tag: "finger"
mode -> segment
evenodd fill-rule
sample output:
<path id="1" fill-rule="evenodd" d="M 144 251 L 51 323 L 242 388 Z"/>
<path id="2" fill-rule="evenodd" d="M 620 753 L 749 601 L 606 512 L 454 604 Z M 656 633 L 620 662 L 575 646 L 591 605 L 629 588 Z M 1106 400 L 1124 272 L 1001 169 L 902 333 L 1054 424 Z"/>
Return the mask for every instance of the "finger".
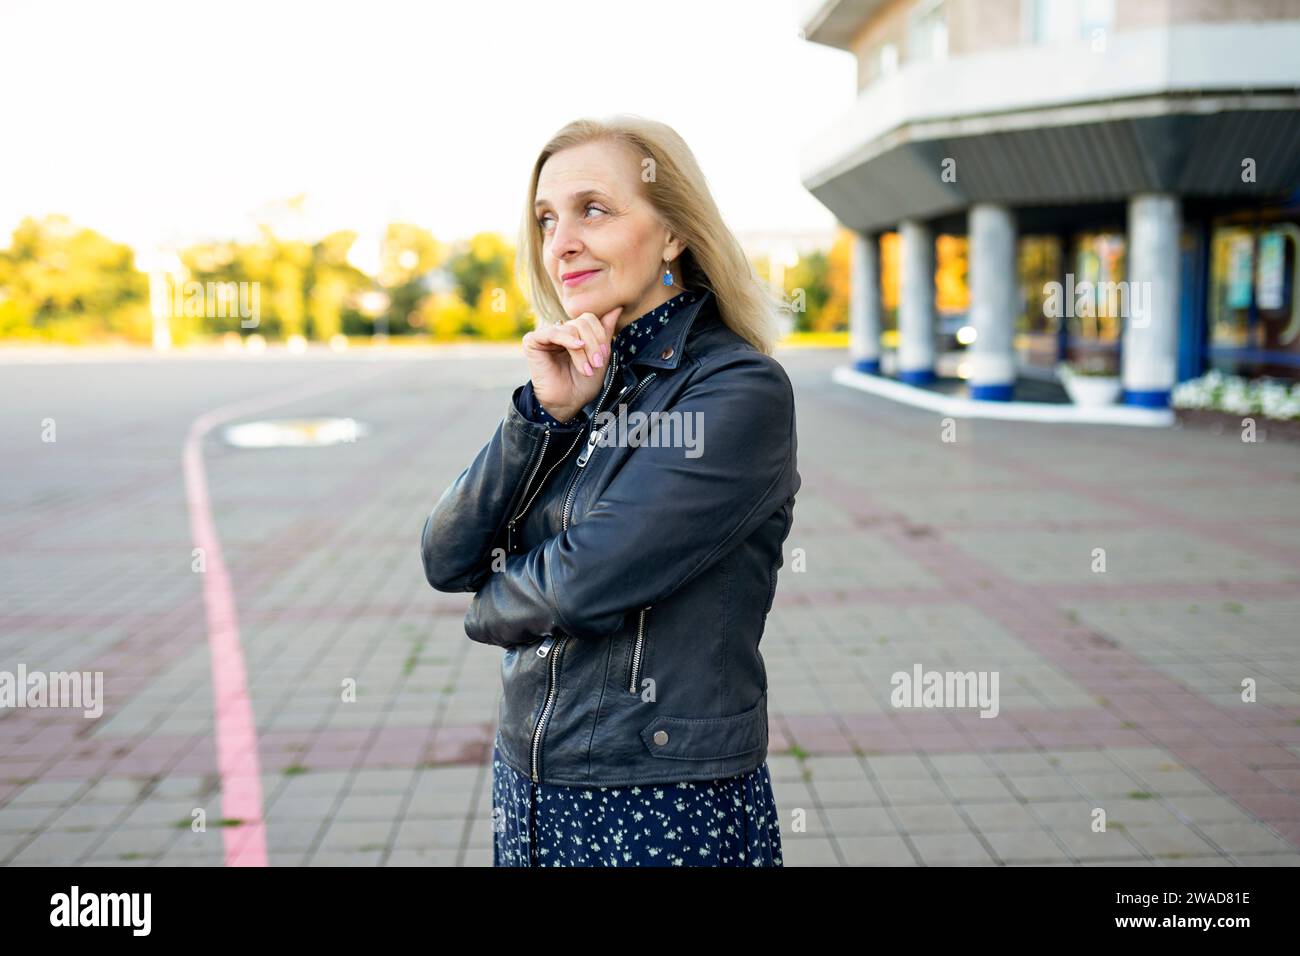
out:
<path id="1" fill-rule="evenodd" d="M 623 310 L 621 306 L 615 309 L 613 313 L 615 317 L 611 322 L 608 318 L 610 313 L 600 318 L 593 313 L 585 313 L 593 332 L 597 339 L 603 363 L 608 363 L 612 352 L 613 331 L 612 322 L 617 320 L 617 314 Z"/>
<path id="2" fill-rule="evenodd" d="M 552 323 L 539 327 L 527 334 L 534 337 L 534 341 L 537 346 L 549 351 L 565 350 L 581 347 L 582 341 L 566 323 Z"/>
<path id="3" fill-rule="evenodd" d="M 573 319 L 559 323 L 555 323 L 538 330 L 539 339 L 548 344 L 548 350 L 554 351 L 563 350 L 567 352 L 577 375 L 586 377 L 592 374 L 586 352 L 586 344 Z"/>
<path id="4" fill-rule="evenodd" d="M 618 306 L 600 318 L 600 323 L 610 341 L 615 335 L 616 326 L 624 307 Z"/>
<path id="5" fill-rule="evenodd" d="M 522 339 L 522 345 L 525 352 L 531 350 L 552 351 L 562 347 L 550 342 L 549 331 L 545 326 L 525 333 Z"/>
<path id="6" fill-rule="evenodd" d="M 593 313 L 584 313 L 572 322 L 583 341 L 586 361 L 594 368 L 600 367 L 605 363 L 603 329 Z"/>
<path id="7" fill-rule="evenodd" d="M 580 324 L 575 319 L 565 324 L 571 329 L 570 334 L 578 344 L 574 347 L 569 347 L 569 356 L 578 374 L 587 377 L 592 376 L 595 372 L 588 353 L 588 346 Z"/>

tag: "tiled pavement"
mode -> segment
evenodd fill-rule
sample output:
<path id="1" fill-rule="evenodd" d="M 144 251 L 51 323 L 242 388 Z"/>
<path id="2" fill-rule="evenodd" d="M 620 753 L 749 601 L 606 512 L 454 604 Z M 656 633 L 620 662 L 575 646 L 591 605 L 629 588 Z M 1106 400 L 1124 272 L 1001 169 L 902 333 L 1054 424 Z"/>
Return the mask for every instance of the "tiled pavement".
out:
<path id="1" fill-rule="evenodd" d="M 796 387 L 802 488 L 763 648 L 771 687 L 771 758 L 787 865 L 1297 865 L 1300 851 L 1300 447 L 1189 431 L 958 420 L 950 443 L 937 417 L 829 383 L 841 351 L 783 352 Z M 461 624 L 468 597 L 434 593 L 423 580 L 416 543 L 427 510 L 492 431 L 523 368 L 512 351 L 497 358 L 367 361 L 364 356 L 0 365 L 0 670 L 103 670 L 108 701 L 98 721 L 64 710 L 12 710 L 0 717 L 0 864 L 211 865 L 224 861 L 211 670 L 200 575 L 194 574 L 180 450 L 190 421 L 218 405 L 300 384 L 333 389 L 274 409 L 267 417 L 352 415 L 374 429 L 356 444 L 301 450 L 236 450 L 211 437 L 204 448 L 216 527 L 232 578 L 256 724 L 270 863 L 490 865 L 490 751 L 501 651 L 467 641 Z M 891 674 L 924 669 L 998 672 L 1000 713 L 891 707 Z M 40 441 L 45 419 L 57 422 L 57 442 Z M 1258 702 L 1241 701 L 1245 678 L 1255 681 Z M 195 810 L 206 812 L 207 833 L 190 831 Z M 340 687 L 355 679 L 358 699 L 344 703 Z"/>

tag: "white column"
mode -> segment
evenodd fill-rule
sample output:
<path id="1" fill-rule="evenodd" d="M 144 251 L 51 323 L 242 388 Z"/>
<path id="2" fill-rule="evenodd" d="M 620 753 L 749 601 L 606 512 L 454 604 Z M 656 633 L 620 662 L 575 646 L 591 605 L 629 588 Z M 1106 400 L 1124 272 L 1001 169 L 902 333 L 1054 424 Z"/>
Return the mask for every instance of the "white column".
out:
<path id="1" fill-rule="evenodd" d="M 1014 324 L 1018 300 L 1018 283 L 1016 249 L 1016 224 L 1011 210 L 999 204 L 975 204 L 969 211 L 970 318 L 977 335 L 968 352 L 970 397 L 977 399 L 1011 400 L 1015 381 Z"/>
<path id="2" fill-rule="evenodd" d="M 898 379 L 913 384 L 923 384 L 934 379 L 935 279 L 935 254 L 933 233 L 928 225 L 917 220 L 905 220 L 900 223 L 901 253 L 901 290 L 898 314 L 899 335 Z"/>
<path id="3" fill-rule="evenodd" d="M 875 235 L 855 232 L 852 248 L 850 287 L 850 359 L 855 370 L 878 374 L 880 369 L 881 305 L 879 241 Z"/>
<path id="4" fill-rule="evenodd" d="M 1167 406 L 1177 373 L 1177 356 L 1181 211 L 1179 197 L 1167 194 L 1140 194 L 1131 197 L 1128 206 L 1128 268 L 1127 285 L 1120 300 L 1124 319 L 1121 377 L 1125 404 L 1160 407 Z"/>

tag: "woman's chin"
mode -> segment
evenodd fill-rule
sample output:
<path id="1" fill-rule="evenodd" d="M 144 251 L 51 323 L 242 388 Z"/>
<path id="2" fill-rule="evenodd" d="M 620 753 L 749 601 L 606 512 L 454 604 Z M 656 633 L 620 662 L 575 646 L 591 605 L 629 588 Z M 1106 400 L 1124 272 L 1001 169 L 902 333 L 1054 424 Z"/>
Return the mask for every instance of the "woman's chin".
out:
<path id="1" fill-rule="evenodd" d="M 595 297 L 579 293 L 564 298 L 563 305 L 567 315 L 572 319 L 577 317 L 587 312 L 591 312 L 597 315 L 603 314 L 599 309 L 600 304 Z"/>

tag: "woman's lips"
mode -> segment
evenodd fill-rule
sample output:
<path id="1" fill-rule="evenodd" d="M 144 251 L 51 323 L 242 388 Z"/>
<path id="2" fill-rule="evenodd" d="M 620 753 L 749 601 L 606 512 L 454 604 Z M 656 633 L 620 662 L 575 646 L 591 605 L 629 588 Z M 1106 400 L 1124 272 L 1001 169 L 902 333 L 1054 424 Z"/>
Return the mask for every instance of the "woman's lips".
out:
<path id="1" fill-rule="evenodd" d="M 573 286 L 583 282 L 595 274 L 600 270 L 589 270 L 589 271 L 578 273 L 568 277 L 563 280 L 565 287 Z"/>

